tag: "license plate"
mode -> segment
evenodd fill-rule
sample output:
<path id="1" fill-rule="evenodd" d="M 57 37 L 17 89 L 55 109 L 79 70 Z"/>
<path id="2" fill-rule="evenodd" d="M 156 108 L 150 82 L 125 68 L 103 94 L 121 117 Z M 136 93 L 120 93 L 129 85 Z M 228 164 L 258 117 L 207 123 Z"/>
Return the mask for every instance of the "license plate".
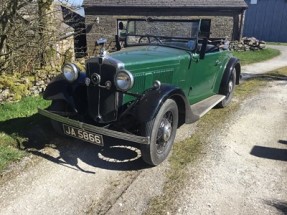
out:
<path id="1" fill-rule="evenodd" d="M 87 142 L 89 142 L 97 145 L 104 146 L 103 139 L 102 135 L 96 134 L 92 132 L 78 128 L 70 126 L 63 124 L 64 135 L 65 134 L 69 136 L 83 140 Z"/>

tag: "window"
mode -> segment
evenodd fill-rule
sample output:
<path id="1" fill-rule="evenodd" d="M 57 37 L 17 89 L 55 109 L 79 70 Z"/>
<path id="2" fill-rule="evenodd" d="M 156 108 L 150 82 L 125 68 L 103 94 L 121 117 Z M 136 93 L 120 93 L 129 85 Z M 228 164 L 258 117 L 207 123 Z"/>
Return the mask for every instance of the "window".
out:
<path id="1" fill-rule="evenodd" d="M 126 37 L 126 30 L 127 24 L 127 20 L 123 19 L 124 20 L 117 20 L 117 35 L 119 36 L 119 40 L 122 41 L 124 41 Z"/>
<path id="2" fill-rule="evenodd" d="M 257 4 L 257 0 L 250 0 L 250 4 Z"/>
<path id="3" fill-rule="evenodd" d="M 210 36 L 211 23 L 211 19 L 202 19 L 201 22 L 200 32 L 199 37 L 202 38 L 209 38 Z"/>

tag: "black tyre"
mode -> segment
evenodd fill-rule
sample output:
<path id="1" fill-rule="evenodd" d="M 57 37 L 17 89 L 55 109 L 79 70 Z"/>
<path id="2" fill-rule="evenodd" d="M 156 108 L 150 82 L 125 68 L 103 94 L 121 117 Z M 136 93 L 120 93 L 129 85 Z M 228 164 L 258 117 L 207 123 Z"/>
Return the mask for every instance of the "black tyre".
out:
<path id="1" fill-rule="evenodd" d="M 171 150 L 175 137 L 178 124 L 178 108 L 176 103 L 173 99 L 168 99 L 162 106 L 159 111 L 156 117 L 152 120 L 146 123 L 143 127 L 141 132 L 143 136 L 150 136 L 150 145 L 141 145 L 141 151 L 143 160 L 150 165 L 155 166 L 159 164 L 165 160 L 169 154 Z"/>
<path id="2" fill-rule="evenodd" d="M 56 132 L 56 133 L 60 135 L 64 135 L 63 131 L 63 127 L 61 123 L 60 123 L 56 121 L 52 120 L 50 121 L 53 128 Z"/>
<path id="3" fill-rule="evenodd" d="M 59 112 L 63 112 L 67 110 L 67 106 L 65 102 L 60 100 L 54 100 L 56 101 L 52 101 L 52 103 L 50 107 L 48 108 L 50 111 Z M 58 134 L 63 135 L 64 135 L 62 123 L 61 123 L 53 120 L 49 120 L 51 121 L 51 124 L 53 128 Z"/>
<path id="4" fill-rule="evenodd" d="M 228 80 L 227 84 L 226 84 L 220 88 L 220 94 L 226 95 L 226 98 L 219 103 L 218 102 L 217 107 L 223 108 L 227 106 L 228 106 L 231 101 L 233 96 L 236 83 L 236 72 L 235 68 L 234 68 L 231 73 Z"/>

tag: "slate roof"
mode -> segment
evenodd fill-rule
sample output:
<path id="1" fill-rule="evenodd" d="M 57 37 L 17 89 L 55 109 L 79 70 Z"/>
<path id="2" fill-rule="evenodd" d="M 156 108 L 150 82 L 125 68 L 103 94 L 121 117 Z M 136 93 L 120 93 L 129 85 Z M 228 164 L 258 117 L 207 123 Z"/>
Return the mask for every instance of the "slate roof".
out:
<path id="1" fill-rule="evenodd" d="M 182 8 L 180 7 L 189 8 L 210 8 L 214 9 L 219 8 L 247 8 L 247 5 L 244 0 L 84 0 L 83 5 L 83 7 L 87 8 L 88 7 L 140 7 L 173 8 Z"/>

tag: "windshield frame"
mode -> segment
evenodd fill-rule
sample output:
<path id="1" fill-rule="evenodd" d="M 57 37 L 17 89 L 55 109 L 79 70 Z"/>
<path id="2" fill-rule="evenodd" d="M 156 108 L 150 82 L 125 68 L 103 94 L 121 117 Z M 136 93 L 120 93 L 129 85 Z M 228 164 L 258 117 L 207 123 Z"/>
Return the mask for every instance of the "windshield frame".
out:
<path id="1" fill-rule="evenodd" d="M 145 46 L 149 45 L 156 46 L 166 46 L 168 47 L 181 49 L 189 51 L 193 51 L 197 48 L 198 39 L 200 31 L 201 19 L 193 19 L 189 20 L 179 19 L 154 19 L 148 18 L 146 19 L 128 19 L 127 21 L 126 34 L 125 43 L 125 47 L 138 46 Z M 129 26 L 132 22 L 160 22 L 189 23 L 197 23 L 198 25 L 196 29 L 192 29 L 195 30 L 195 32 L 194 37 L 187 37 L 169 36 L 165 36 L 149 34 L 137 34 L 133 33 L 133 34 L 128 32 Z M 188 43 L 189 41 L 193 41 L 194 44 L 192 48 L 187 47 L 189 46 L 183 47 L 160 42 L 154 43 L 136 43 L 130 44 L 128 41 L 128 37 L 131 37 L 129 36 L 146 37 L 157 38 L 170 40 L 170 41 L 174 40 L 175 41 L 180 41 Z M 191 29 L 190 29 L 191 32 L 193 30 Z"/>

